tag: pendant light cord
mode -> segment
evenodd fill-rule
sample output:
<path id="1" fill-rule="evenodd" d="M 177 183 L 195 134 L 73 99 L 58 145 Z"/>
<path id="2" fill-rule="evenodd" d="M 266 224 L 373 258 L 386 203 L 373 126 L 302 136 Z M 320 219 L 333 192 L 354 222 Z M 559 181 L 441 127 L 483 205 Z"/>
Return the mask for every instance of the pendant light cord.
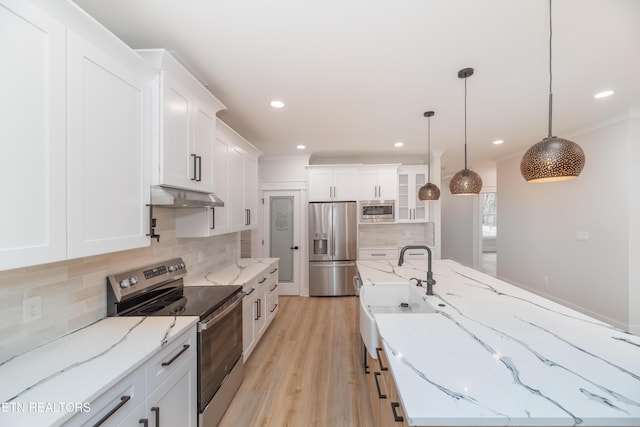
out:
<path id="1" fill-rule="evenodd" d="M 553 80 L 552 71 L 552 4 L 552 0 L 549 0 L 549 106 L 548 129 L 548 138 L 552 138 L 552 101 L 553 97 L 552 92 L 552 78 Z"/>
<path id="2" fill-rule="evenodd" d="M 464 142 L 465 140 L 464 149 L 464 155 L 465 163 L 464 170 L 468 169 L 467 166 L 467 78 L 466 76 L 464 80 L 465 86 L 464 84 L 465 89 L 464 104 L 464 120 L 465 124 L 464 129 Z"/>
<path id="3" fill-rule="evenodd" d="M 431 169 L 430 164 L 430 123 L 431 117 L 428 117 L 428 178 L 427 182 L 431 183 L 430 182 L 430 173 Z"/>

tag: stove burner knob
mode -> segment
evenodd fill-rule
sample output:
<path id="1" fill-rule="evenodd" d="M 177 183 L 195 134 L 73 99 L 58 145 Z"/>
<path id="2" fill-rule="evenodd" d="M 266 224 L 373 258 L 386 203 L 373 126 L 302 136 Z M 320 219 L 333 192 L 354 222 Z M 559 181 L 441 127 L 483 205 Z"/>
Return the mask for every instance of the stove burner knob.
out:
<path id="1" fill-rule="evenodd" d="M 120 287 L 122 288 L 126 288 L 130 286 L 130 280 L 128 279 L 123 279 L 120 283 Z"/>
<path id="2" fill-rule="evenodd" d="M 129 279 L 130 280 L 130 284 L 132 285 L 136 285 L 138 282 L 138 280 L 136 276 L 134 276 Z"/>
<path id="3" fill-rule="evenodd" d="M 178 265 L 180 269 L 184 269 L 185 267 L 185 266 L 184 262 L 180 262 Z"/>
<path id="4" fill-rule="evenodd" d="M 174 265 L 170 265 L 168 268 L 169 272 L 172 272 L 176 270 L 176 267 Z"/>

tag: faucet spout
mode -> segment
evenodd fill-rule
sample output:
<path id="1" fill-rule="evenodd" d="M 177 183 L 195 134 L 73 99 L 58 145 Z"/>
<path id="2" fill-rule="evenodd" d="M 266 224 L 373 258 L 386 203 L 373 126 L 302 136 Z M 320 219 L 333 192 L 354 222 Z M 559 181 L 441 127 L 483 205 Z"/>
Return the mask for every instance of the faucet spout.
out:
<path id="1" fill-rule="evenodd" d="M 433 279 L 432 266 L 432 253 L 429 247 L 425 245 L 409 245 L 405 246 L 401 249 L 398 264 L 398 266 L 402 266 L 404 262 L 404 255 L 406 250 L 419 249 L 423 249 L 427 251 L 428 258 L 427 275 L 427 295 L 433 295 L 433 286 L 437 282 Z"/>

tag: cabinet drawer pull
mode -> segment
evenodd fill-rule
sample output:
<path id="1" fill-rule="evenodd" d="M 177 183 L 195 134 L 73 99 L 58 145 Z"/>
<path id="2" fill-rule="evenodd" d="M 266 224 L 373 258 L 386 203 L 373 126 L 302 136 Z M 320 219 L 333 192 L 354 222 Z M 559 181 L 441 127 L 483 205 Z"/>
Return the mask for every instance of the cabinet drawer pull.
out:
<path id="1" fill-rule="evenodd" d="M 148 419 L 140 419 L 138 423 L 143 425 L 143 427 L 148 427 Z"/>
<path id="2" fill-rule="evenodd" d="M 96 423 L 95 423 L 93 427 L 97 427 L 101 425 L 105 422 L 116 412 L 123 406 L 131 399 L 131 396 L 121 396 L 120 401 L 117 405 L 113 408 L 103 417 Z"/>
<path id="3" fill-rule="evenodd" d="M 376 386 L 379 399 L 386 399 L 387 397 L 387 395 L 386 394 L 382 394 L 378 378 L 381 374 L 380 372 L 374 372 L 374 378 Z"/>
<path id="4" fill-rule="evenodd" d="M 268 278 L 266 278 L 267 277 L 263 278 L 257 283 L 260 284 L 264 283 L 267 279 Z"/>
<path id="5" fill-rule="evenodd" d="M 277 285 L 276 283 L 272 289 L 270 289 L 270 292 L 272 292 L 278 287 L 278 283 Z"/>
<path id="6" fill-rule="evenodd" d="M 151 411 L 155 413 L 155 423 L 156 423 L 155 427 L 160 427 L 160 408 L 158 407 L 153 407 L 152 406 Z"/>
<path id="7" fill-rule="evenodd" d="M 274 308 L 271 310 L 269 311 L 272 313 L 278 308 L 278 304 L 275 304 Z"/>
<path id="8" fill-rule="evenodd" d="M 388 367 L 384 367 L 382 363 L 381 356 L 382 348 L 376 348 L 376 353 L 379 366 L 381 371 L 388 371 Z"/>
<path id="9" fill-rule="evenodd" d="M 380 253 L 372 253 L 371 256 L 385 256 L 388 254 Z"/>
<path id="10" fill-rule="evenodd" d="M 245 294 L 245 297 L 249 295 L 255 291 L 255 288 L 252 288 L 250 291 Z"/>
<path id="11" fill-rule="evenodd" d="M 187 350 L 190 346 L 191 345 L 185 344 L 181 350 L 168 361 L 167 362 L 163 362 L 162 361 L 161 366 L 165 367 L 170 365 Z"/>
<path id="12" fill-rule="evenodd" d="M 400 406 L 399 402 L 391 402 L 391 406 L 395 422 L 402 422 L 404 421 L 404 417 L 398 415 L 396 411 L 396 409 Z"/>
<path id="13" fill-rule="evenodd" d="M 276 272 L 277 270 L 278 272 L 278 268 L 273 269 L 275 270 L 270 271 L 270 274 L 272 274 Z"/>

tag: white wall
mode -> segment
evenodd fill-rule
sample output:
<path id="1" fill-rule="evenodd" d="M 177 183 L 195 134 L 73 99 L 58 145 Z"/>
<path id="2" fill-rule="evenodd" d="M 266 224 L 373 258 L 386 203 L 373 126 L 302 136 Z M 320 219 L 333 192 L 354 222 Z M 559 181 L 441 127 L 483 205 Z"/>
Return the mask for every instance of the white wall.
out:
<path id="1" fill-rule="evenodd" d="M 577 180 L 540 184 L 527 184 L 520 174 L 520 155 L 497 163 L 499 205 L 498 210 L 498 258 L 497 273 L 499 277 L 621 327 L 628 328 L 632 317 L 637 328 L 640 308 L 637 267 L 631 267 L 630 254 L 638 265 L 638 190 L 637 165 L 640 131 L 639 118 L 626 117 L 619 121 L 570 137 L 582 147 L 586 156 L 586 166 Z M 576 232 L 587 232 L 590 238 L 587 242 L 576 240 Z"/>
<path id="2" fill-rule="evenodd" d="M 442 258 L 455 260 L 470 267 L 479 267 L 481 263 L 481 236 L 479 195 L 452 196 L 449 187 L 451 176 L 442 181 L 441 195 L 442 241 Z M 483 188 L 487 186 L 496 189 L 496 167 L 485 167 L 473 170 L 481 176 L 483 183 Z"/>

